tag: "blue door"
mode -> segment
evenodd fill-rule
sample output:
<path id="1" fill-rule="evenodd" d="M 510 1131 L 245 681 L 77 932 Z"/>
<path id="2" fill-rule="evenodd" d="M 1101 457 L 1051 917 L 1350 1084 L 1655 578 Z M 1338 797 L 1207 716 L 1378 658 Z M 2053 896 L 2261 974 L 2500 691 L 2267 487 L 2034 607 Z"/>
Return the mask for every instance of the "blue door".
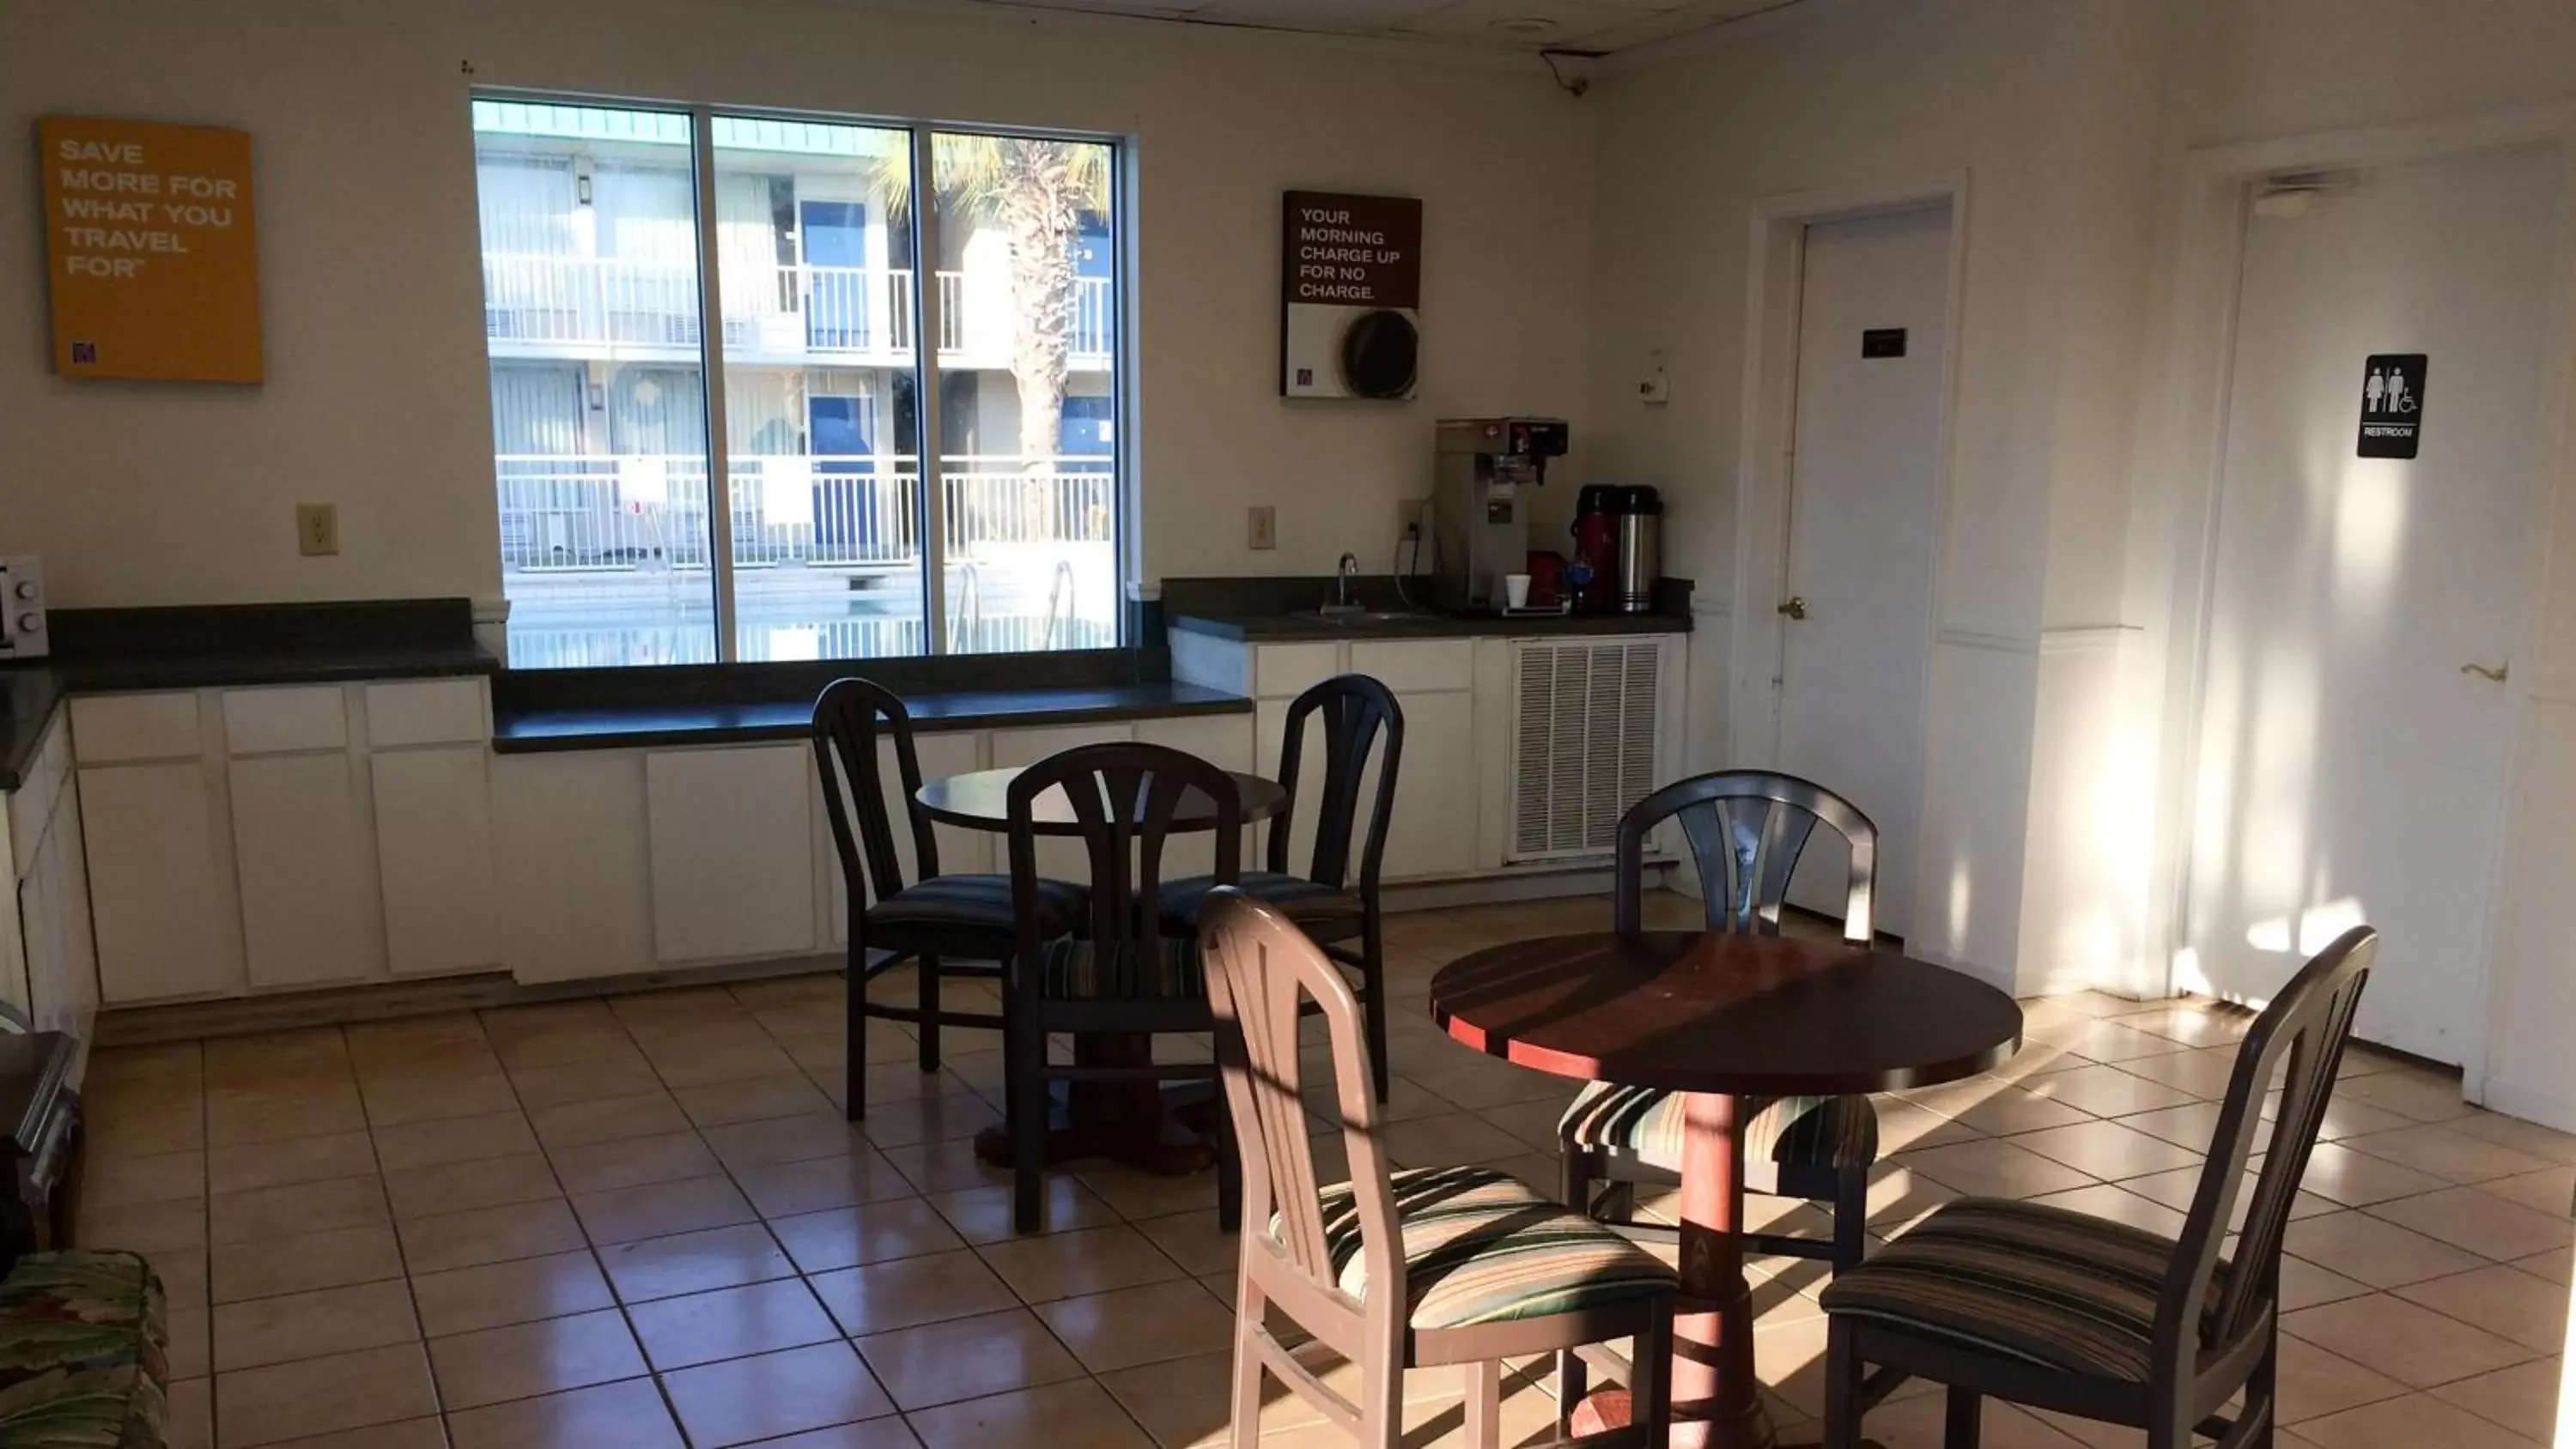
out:
<path id="1" fill-rule="evenodd" d="M 814 516 L 817 542 L 846 548 L 879 542 L 872 439 L 873 400 L 854 396 L 813 394 L 808 396 L 808 454 L 814 458 Z"/>
<path id="2" fill-rule="evenodd" d="M 862 202 L 801 200 L 797 210 L 803 260 L 806 266 L 806 328 L 809 347 L 859 350 L 869 345 L 870 288 L 866 268 L 866 208 Z"/>

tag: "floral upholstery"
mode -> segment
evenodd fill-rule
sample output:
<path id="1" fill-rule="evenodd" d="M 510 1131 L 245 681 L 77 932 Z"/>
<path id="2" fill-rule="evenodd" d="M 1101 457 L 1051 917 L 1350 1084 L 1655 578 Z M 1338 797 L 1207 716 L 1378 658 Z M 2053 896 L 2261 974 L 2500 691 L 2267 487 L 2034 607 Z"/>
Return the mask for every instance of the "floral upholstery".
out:
<path id="1" fill-rule="evenodd" d="M 24 1254 L 0 1281 L 0 1449 L 160 1449 L 166 1442 L 167 1321 L 161 1281 L 142 1257 L 128 1252 L 75 1250 Z"/>

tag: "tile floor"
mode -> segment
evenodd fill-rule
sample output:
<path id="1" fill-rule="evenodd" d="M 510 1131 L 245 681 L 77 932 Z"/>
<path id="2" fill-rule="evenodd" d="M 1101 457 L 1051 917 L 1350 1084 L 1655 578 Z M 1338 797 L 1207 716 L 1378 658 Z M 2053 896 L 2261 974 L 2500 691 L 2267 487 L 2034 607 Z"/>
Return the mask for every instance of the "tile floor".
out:
<path id="1" fill-rule="evenodd" d="M 1001 1069 L 991 1034 L 954 1032 L 943 1072 L 920 1076 L 905 1032 L 877 1023 L 864 1127 L 840 1120 L 840 986 L 822 976 L 98 1053 L 83 1240 L 149 1252 L 170 1286 L 180 1445 L 494 1449 L 765 1445 L 778 1449 L 959 1449 L 1045 1438 L 1051 1449 L 1223 1445 L 1233 1242 L 1214 1232 L 1212 1178 L 1164 1180 L 1094 1163 L 1050 1180 L 1050 1233 L 1012 1237 L 1005 1177 L 976 1163 L 968 1139 L 995 1119 Z M 2288 1243 L 2283 1442 L 2329 1449 L 2524 1447 L 2553 1438 L 2568 1294 L 2576 1139 L 2462 1106 L 2453 1083 L 2391 1059 L 2356 1053 L 2338 1092 Z M 1880 1099 L 1885 1149 L 1871 1221 L 1881 1237 L 1962 1192 L 2038 1197 L 2167 1231 L 2180 1222 L 2242 1017 L 2194 1006 L 2080 996 L 2029 1002 L 2027 1050 L 1990 1078 Z M 1422 985 L 1453 955 L 1499 939 L 1607 923 L 1603 901 L 1578 901 L 1404 915 L 1388 931 L 1399 1014 L 1388 1150 L 1402 1164 L 1489 1161 L 1552 1187 L 1554 1121 L 1572 1085 L 1480 1058 L 1442 1038 L 1420 1013 Z M 1760 1260 L 1758 1362 L 1788 1438 L 1817 1411 L 1823 1335 L 1816 1265 Z M 1989 1446 L 2133 1445 L 2140 1436 L 1997 1408 L 1988 1417 Z M 1457 1437 L 1458 1376 L 1442 1371 L 1407 1385 L 1416 1445 Z M 1893 1446 L 1938 1444 L 1938 1399 L 1913 1394 L 1873 1413 L 1868 1431 Z M 1507 1434 L 1543 1435 L 1553 1413 L 1539 1366 L 1508 1376 Z M 1266 1413 L 1264 1438 L 1281 1449 L 1338 1440 L 1313 1412 L 1282 1398 Z"/>

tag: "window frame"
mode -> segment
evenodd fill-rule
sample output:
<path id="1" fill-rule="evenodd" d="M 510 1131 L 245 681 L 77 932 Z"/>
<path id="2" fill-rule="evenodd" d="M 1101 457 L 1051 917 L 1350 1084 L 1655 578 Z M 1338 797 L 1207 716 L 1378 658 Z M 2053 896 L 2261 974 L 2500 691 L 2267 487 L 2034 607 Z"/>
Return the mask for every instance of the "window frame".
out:
<path id="1" fill-rule="evenodd" d="M 727 429 L 722 280 L 714 124 L 717 117 L 811 123 L 904 132 L 909 142 L 913 191 L 910 264 L 915 336 L 913 362 L 920 527 L 920 579 L 924 649 L 916 655 L 864 657 L 932 658 L 975 653 L 952 648 L 949 629 L 939 299 L 934 262 L 940 254 L 934 142 L 938 134 L 992 135 L 1108 147 L 1111 309 L 1112 485 L 1117 504 L 1111 527 L 1113 650 L 1134 648 L 1134 602 L 1141 592 L 1140 501 L 1135 444 L 1137 301 L 1134 231 L 1135 138 L 1127 134 L 882 114 L 694 102 L 558 89 L 475 85 L 466 92 L 469 140 L 473 104 L 487 102 L 644 110 L 687 118 L 697 259 L 699 353 L 707 462 L 709 580 L 717 665 L 741 665 L 734 555 L 731 441 Z M 488 392 L 491 361 L 487 339 L 483 361 Z"/>

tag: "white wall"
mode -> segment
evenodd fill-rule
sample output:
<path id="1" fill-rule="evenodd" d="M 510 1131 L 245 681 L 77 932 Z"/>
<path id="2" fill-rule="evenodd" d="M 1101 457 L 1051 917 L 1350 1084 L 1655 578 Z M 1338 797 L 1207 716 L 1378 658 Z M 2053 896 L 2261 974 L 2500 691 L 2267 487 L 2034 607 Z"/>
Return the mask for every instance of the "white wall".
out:
<path id="1" fill-rule="evenodd" d="M 410 6 L 332 0 L 93 0 L 0 9 L 0 116 L 23 140 L 0 148 L 0 301 L 0 409 L 10 448 L 0 479 L 0 546 L 42 554 L 62 607 L 499 593 L 467 91 L 472 84 L 1076 129 L 1133 136 L 1140 178 L 1139 421 L 1144 575 L 1327 571 L 1345 549 L 1383 568 L 1399 500 L 1427 493 L 1432 419 L 1457 412 L 1546 411 L 1585 420 L 1593 110 L 1564 95 L 1535 67 L 1016 11 L 937 15 L 858 0 L 472 0 Z M 50 375 L 30 134 L 34 117 L 60 111 L 241 126 L 254 135 L 269 381 L 257 389 L 63 382 Z M 1276 396 L 1279 194 L 1290 187 L 1416 194 L 1426 203 L 1423 396 L 1409 405 L 1286 405 Z M 295 501 L 339 503 L 343 554 L 300 559 L 290 529 Z M 1279 550 L 1245 549 L 1245 506 L 1278 507 Z"/>
<path id="2" fill-rule="evenodd" d="M 1602 468 L 1665 488 L 1667 567 L 1721 596 L 1734 589 L 1749 220 L 1758 199 L 1917 186 L 1965 172 L 1967 249 L 1950 493 L 1943 521 L 1921 865 L 1915 889 L 1918 947 L 2027 986 L 2055 974 L 2054 950 L 2024 950 L 2025 855 L 2051 869 L 2067 864 L 2066 842 L 2029 836 L 2061 816 L 2031 808 L 2035 755 L 2080 761 L 2099 749 L 2101 670 L 2044 692 L 2042 629 L 2118 623 L 2127 506 L 2125 476 L 2146 217 L 2151 213 L 2156 89 L 2137 52 L 2161 47 L 2160 8 L 2124 0 L 2070 5 L 2044 0 L 1812 0 L 1687 54 L 1620 67 L 1602 87 L 1593 411 Z M 1733 598 L 1733 653 L 1752 680 L 1777 650 L 1771 599 Z M 1652 350 L 1663 351 L 1674 387 L 1669 406 L 1638 404 L 1632 386 Z M 1737 738 L 1727 763 L 1758 764 L 1759 741 Z M 1694 717 L 1694 743 L 1723 734 L 1717 721 Z"/>

